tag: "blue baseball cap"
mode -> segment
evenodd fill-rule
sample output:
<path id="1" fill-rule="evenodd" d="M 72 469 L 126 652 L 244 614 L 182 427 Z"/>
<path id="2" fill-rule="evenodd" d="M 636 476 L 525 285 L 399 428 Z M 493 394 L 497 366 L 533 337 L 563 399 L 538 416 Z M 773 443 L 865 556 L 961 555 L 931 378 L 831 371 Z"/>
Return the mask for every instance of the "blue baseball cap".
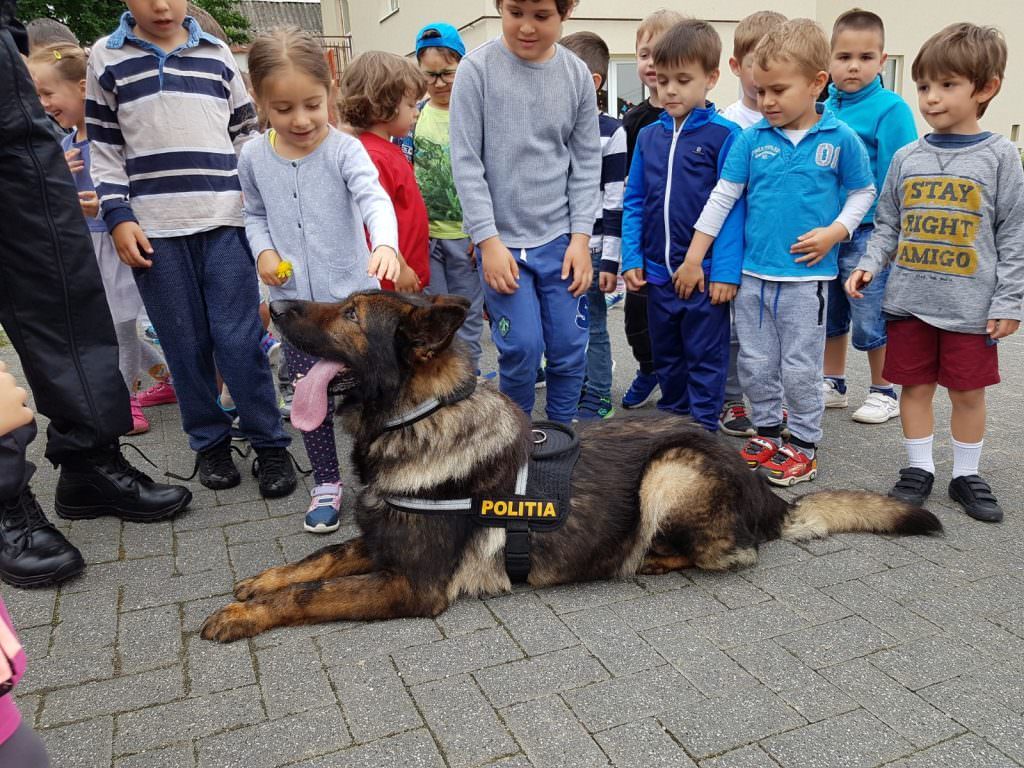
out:
<path id="1" fill-rule="evenodd" d="M 432 47 L 447 48 L 458 54 L 460 58 L 465 56 L 465 46 L 457 30 L 452 25 L 445 23 L 426 24 L 416 35 L 416 50 L 417 56 L 422 49 Z M 423 37 L 427 32 L 436 32 L 437 36 Z"/>

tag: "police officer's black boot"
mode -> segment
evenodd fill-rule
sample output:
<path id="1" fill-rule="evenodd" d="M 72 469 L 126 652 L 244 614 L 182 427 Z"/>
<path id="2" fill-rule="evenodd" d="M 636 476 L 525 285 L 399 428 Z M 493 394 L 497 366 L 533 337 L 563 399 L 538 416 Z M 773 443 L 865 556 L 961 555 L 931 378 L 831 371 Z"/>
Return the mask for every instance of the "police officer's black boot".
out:
<path id="1" fill-rule="evenodd" d="M 192 499 L 192 493 L 184 486 L 157 483 L 128 463 L 116 445 L 107 449 L 79 454 L 63 460 L 56 492 L 55 509 L 59 516 L 66 519 L 88 519 L 108 515 L 134 522 L 152 522 L 169 518 L 186 508 Z"/>
<path id="2" fill-rule="evenodd" d="M 44 587 L 56 585 L 81 573 L 85 566 L 81 553 L 47 520 L 30 488 L 26 487 L 18 496 L 0 502 L 0 580 L 15 587 Z"/>

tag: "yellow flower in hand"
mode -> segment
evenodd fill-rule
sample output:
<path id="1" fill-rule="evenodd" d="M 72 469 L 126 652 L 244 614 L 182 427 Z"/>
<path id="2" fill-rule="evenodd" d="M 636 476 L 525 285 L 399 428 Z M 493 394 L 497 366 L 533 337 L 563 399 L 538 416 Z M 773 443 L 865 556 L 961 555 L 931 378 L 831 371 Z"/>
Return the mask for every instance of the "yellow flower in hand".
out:
<path id="1" fill-rule="evenodd" d="M 293 267 L 291 262 L 283 259 L 278 266 L 276 274 L 279 280 L 281 280 L 282 284 L 286 283 L 293 276 Z"/>

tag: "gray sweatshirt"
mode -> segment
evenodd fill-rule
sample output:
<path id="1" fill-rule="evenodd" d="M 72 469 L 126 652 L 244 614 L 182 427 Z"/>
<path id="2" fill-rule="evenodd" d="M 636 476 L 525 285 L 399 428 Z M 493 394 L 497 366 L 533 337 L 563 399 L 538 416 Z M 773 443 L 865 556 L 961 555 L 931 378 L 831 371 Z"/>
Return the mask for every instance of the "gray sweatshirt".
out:
<path id="1" fill-rule="evenodd" d="M 581 60 L 559 44 L 552 59 L 539 63 L 526 62 L 513 54 L 500 39 L 488 41 L 468 54 L 460 64 L 453 89 L 450 124 L 452 168 L 464 218 L 464 229 L 476 243 L 497 235 L 508 248 L 536 247 L 567 233 L 591 234 L 600 204 L 601 149 L 596 94 L 591 75 Z"/>
<path id="2" fill-rule="evenodd" d="M 384 244 L 398 250 L 397 222 L 391 200 L 380 184 L 376 168 L 359 140 L 331 128 L 328 137 L 310 154 L 295 161 L 278 155 L 265 134 L 244 145 L 237 166 L 243 193 L 246 234 L 254 257 L 271 248 L 293 264 L 293 276 L 284 286 L 270 288 L 271 299 L 301 299 L 330 302 L 343 299 L 355 291 L 379 287 L 379 281 L 367 274 L 370 255 L 364 225 L 374 248 Z"/>
<path id="3" fill-rule="evenodd" d="M 1004 137 L 995 134 L 977 144 L 958 148 L 940 148 L 922 139 L 904 147 L 895 154 L 877 205 L 874 234 L 858 267 L 876 275 L 891 261 L 893 267 L 888 279 L 883 308 L 891 316 L 914 316 L 937 328 L 962 333 L 984 333 L 988 319 L 1021 319 L 1024 299 L 1024 173 L 1017 149 Z"/>

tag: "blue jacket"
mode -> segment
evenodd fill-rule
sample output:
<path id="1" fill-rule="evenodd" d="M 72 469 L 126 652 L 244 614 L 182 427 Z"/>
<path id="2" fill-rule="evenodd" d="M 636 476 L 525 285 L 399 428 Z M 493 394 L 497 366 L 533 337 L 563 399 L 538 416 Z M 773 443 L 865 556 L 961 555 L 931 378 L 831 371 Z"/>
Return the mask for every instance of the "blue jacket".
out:
<path id="1" fill-rule="evenodd" d="M 728 152 L 740 130 L 738 126 L 719 115 L 712 103 L 692 111 L 678 131 L 673 118 L 666 112 L 639 133 L 628 177 L 623 209 L 623 248 L 622 271 L 644 267 L 647 281 L 660 285 L 669 281 L 684 259 L 692 238 L 694 226 L 718 180 Z M 729 215 L 705 262 L 711 281 L 739 284 L 743 258 L 744 201 L 740 200 Z"/>
<path id="2" fill-rule="evenodd" d="M 870 163 L 875 179 L 876 190 L 881 191 L 894 154 L 902 147 L 917 140 L 917 130 L 911 109 L 900 95 L 883 88 L 878 79 L 855 93 L 849 93 L 839 90 L 833 83 L 829 87 L 829 95 L 825 103 L 827 109 L 853 129 L 864 143 L 867 149 Z M 865 216 L 862 223 L 870 223 L 874 221 L 875 202 Z"/>

